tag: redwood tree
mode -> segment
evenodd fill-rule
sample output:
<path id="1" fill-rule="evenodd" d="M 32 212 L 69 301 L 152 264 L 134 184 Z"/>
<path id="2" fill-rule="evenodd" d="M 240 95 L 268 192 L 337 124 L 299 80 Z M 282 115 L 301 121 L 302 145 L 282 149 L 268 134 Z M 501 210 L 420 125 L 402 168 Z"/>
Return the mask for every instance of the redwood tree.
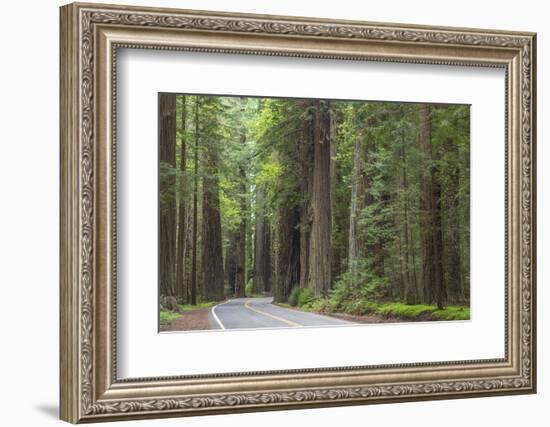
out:
<path id="1" fill-rule="evenodd" d="M 176 95 L 161 93 L 159 97 L 159 142 L 160 146 L 159 153 L 161 185 L 162 190 L 160 196 L 160 211 L 159 226 L 160 230 L 159 261 L 160 289 L 161 294 L 167 296 L 176 296 L 175 272 L 176 250 L 176 192 L 174 171 L 176 167 Z"/>
<path id="2" fill-rule="evenodd" d="M 247 206 L 246 199 L 247 189 L 245 165 L 241 163 L 239 166 L 239 177 L 240 219 L 237 242 L 236 265 L 235 288 L 235 297 L 245 297 L 246 271 L 246 239 L 247 217 Z M 246 136 L 243 129 L 241 129 L 240 136 L 240 143 L 242 147 L 246 144 Z"/>
<path id="3" fill-rule="evenodd" d="M 271 233 L 269 221 L 265 214 L 264 210 L 263 199 L 264 199 L 262 190 L 257 190 L 256 200 L 257 208 L 254 241 L 254 260 L 253 283 L 253 289 L 255 293 L 270 292 L 271 288 Z"/>
<path id="4" fill-rule="evenodd" d="M 181 122 L 180 133 L 181 137 L 180 156 L 180 176 L 178 214 L 177 241 L 176 270 L 176 285 L 178 297 L 182 300 L 187 300 L 187 289 L 185 281 L 185 267 L 187 251 L 187 230 L 188 232 L 186 199 L 184 193 L 186 189 L 186 181 L 185 177 L 186 165 L 186 97 L 182 95 L 181 116 Z"/>
<path id="5" fill-rule="evenodd" d="M 331 210 L 330 183 L 330 117 L 329 104 L 325 101 L 316 101 L 314 144 L 312 193 L 311 197 L 312 219 L 309 259 L 309 287 L 316 296 L 321 296 L 331 288 Z"/>
<path id="6" fill-rule="evenodd" d="M 191 280 L 190 289 L 190 302 L 193 306 L 197 304 L 197 275 L 198 271 L 197 266 L 198 227 L 198 174 L 199 158 L 198 154 L 199 150 L 199 128 L 200 106 L 199 97 L 195 97 L 195 107 L 194 122 L 195 126 L 194 133 L 194 163 L 193 186 L 193 219 L 192 242 Z"/>
<path id="7" fill-rule="evenodd" d="M 202 298 L 208 301 L 220 300 L 224 298 L 224 280 L 222 234 L 219 191 L 219 152 L 214 139 L 218 127 L 217 118 L 212 116 L 217 113 L 217 103 L 211 99 L 205 106 L 208 121 L 202 127 L 204 134 L 208 137 L 202 147 L 202 163 L 203 167 L 202 180 L 202 223 L 201 246 L 202 288 Z"/>
<path id="8" fill-rule="evenodd" d="M 427 302 L 435 302 L 439 308 L 443 308 L 446 297 L 442 260 L 443 245 L 441 223 L 441 194 L 439 168 L 437 161 L 437 152 L 432 143 L 432 131 L 431 110 L 429 104 L 420 104 L 418 108 L 419 112 L 420 145 L 424 153 L 425 162 L 424 167 L 424 173 L 422 177 L 424 218 L 422 232 L 423 259 L 422 272 L 424 291 Z"/>

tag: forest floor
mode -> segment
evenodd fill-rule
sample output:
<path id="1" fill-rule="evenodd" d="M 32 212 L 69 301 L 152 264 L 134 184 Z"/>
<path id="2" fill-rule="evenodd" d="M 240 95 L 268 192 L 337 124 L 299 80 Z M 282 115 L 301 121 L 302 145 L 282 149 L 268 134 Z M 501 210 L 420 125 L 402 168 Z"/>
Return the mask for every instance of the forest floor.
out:
<path id="1" fill-rule="evenodd" d="M 203 307 L 183 312 L 180 317 L 167 323 L 161 323 L 160 328 L 160 332 L 177 331 L 185 331 L 202 330 L 219 329 L 211 318 L 211 309 Z"/>
<path id="2" fill-rule="evenodd" d="M 470 311 L 469 307 L 451 306 L 439 311 L 435 306 L 429 306 L 420 304 L 414 305 L 408 305 L 400 303 L 390 303 L 380 304 L 376 312 L 365 314 L 354 314 L 339 312 L 319 311 L 307 306 L 292 306 L 287 303 L 277 303 L 279 306 L 303 312 L 315 313 L 320 315 L 333 317 L 351 322 L 364 324 L 383 323 L 412 322 L 439 321 L 466 320 L 470 320 Z"/>
<path id="3" fill-rule="evenodd" d="M 275 303 L 275 305 L 289 309 L 298 311 L 303 312 L 315 313 L 321 315 L 343 320 L 353 323 L 367 324 L 382 323 L 389 323 L 403 321 L 398 318 L 394 317 L 390 317 L 379 315 L 374 314 L 362 315 L 356 315 L 344 313 L 340 313 L 324 312 L 301 308 L 296 306 L 296 307 L 291 306 L 286 303 Z"/>
<path id="4" fill-rule="evenodd" d="M 196 306 L 184 305 L 180 305 L 181 313 L 165 312 L 161 312 L 160 332 L 177 331 L 209 330 L 219 328 L 212 316 L 211 311 L 211 307 L 217 303 L 214 302 L 210 302 L 206 303 L 202 303 Z"/>

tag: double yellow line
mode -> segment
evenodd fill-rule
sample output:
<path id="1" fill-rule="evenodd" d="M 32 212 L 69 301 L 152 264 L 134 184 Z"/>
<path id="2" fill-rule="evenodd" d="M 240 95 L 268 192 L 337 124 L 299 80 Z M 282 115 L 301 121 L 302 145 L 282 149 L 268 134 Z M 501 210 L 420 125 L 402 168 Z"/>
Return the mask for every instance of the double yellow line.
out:
<path id="1" fill-rule="evenodd" d="M 252 311 L 283 322 L 291 326 L 297 327 L 304 326 L 300 324 L 269 313 L 260 310 L 251 306 L 250 301 L 247 301 L 244 305 L 244 306 Z"/>

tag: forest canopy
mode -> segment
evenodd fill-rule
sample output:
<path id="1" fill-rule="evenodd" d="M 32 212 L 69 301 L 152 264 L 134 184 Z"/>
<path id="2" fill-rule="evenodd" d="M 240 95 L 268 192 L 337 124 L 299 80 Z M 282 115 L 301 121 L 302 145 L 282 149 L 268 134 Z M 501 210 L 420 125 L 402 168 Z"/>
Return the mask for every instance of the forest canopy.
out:
<path id="1" fill-rule="evenodd" d="M 305 99 L 159 94 L 159 286 L 161 296 L 175 298 L 178 304 L 196 304 L 236 297 L 272 294 L 274 302 L 314 308 L 319 311 L 364 314 L 396 303 L 411 306 L 433 305 L 440 310 L 452 306 L 469 307 L 470 234 L 470 107 L 459 105 Z"/>

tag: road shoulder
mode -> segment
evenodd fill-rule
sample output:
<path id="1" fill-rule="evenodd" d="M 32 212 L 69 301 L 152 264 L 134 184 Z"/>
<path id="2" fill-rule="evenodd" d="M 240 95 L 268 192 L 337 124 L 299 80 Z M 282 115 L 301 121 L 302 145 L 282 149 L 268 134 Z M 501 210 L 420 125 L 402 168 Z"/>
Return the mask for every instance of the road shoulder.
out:
<path id="1" fill-rule="evenodd" d="M 272 303 L 274 306 L 291 310 L 304 313 L 316 314 L 317 315 L 341 320 L 352 323 L 361 324 L 391 323 L 398 322 L 400 321 L 398 319 L 386 317 L 378 315 L 355 315 L 343 313 L 322 312 L 310 310 L 306 310 L 296 307 L 285 304 Z"/>
<path id="2" fill-rule="evenodd" d="M 179 331 L 208 330 L 215 329 L 210 319 L 211 315 L 210 313 L 211 309 L 209 308 L 200 308 L 198 309 L 184 311 L 181 317 L 172 321 L 167 324 L 161 324 L 160 328 L 160 332 Z"/>

